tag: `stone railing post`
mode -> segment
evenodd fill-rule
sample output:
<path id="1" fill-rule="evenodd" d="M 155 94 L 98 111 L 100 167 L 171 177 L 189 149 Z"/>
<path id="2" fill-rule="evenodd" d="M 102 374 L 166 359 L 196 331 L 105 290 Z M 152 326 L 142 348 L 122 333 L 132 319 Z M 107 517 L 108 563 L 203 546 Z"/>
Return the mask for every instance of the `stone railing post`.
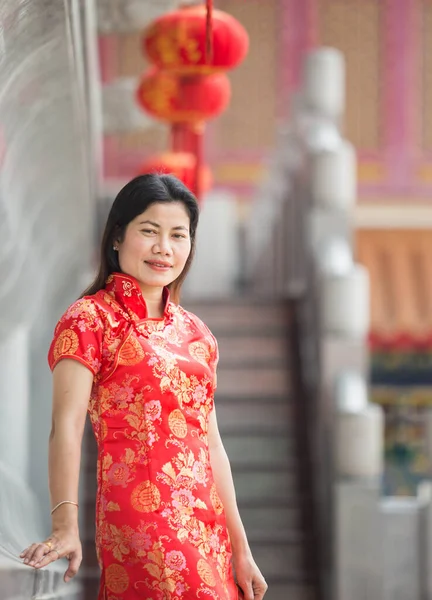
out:
<path id="1" fill-rule="evenodd" d="M 3 462 L 24 481 L 28 481 L 29 455 L 29 354 L 29 334 L 28 327 L 24 324 L 20 324 L 0 340 L 0 457 Z"/>

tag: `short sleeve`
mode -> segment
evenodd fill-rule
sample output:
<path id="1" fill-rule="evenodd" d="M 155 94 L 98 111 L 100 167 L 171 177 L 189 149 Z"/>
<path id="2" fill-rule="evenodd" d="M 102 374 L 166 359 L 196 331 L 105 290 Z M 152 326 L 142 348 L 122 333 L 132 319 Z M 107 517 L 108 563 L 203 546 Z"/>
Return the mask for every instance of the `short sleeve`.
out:
<path id="1" fill-rule="evenodd" d="M 55 329 L 53 338 L 48 355 L 48 363 L 52 371 L 61 359 L 66 358 L 77 360 L 87 367 L 95 376 L 101 368 L 102 344 L 104 326 L 99 309 L 92 298 L 82 298 L 71 305 L 58 322 Z"/>
<path id="2" fill-rule="evenodd" d="M 213 382 L 214 390 L 216 390 L 217 386 L 217 367 L 219 360 L 219 355 L 218 344 L 216 339 L 214 335 L 209 331 L 213 343 L 211 348 L 209 364 L 214 374 L 214 378 Z"/>
<path id="3" fill-rule="evenodd" d="M 218 343 L 216 338 L 211 331 L 207 325 L 200 319 L 194 315 L 195 319 L 204 335 L 204 337 L 208 344 L 209 354 L 207 362 L 210 368 L 214 375 L 214 390 L 217 386 L 217 367 L 219 360 L 219 354 Z"/>
<path id="4" fill-rule="evenodd" d="M 208 331 L 210 336 L 211 342 L 212 342 L 210 346 L 210 358 L 209 363 L 214 371 L 216 372 L 217 367 L 219 360 L 219 354 L 218 343 L 215 337 L 209 329 L 207 328 Z"/>

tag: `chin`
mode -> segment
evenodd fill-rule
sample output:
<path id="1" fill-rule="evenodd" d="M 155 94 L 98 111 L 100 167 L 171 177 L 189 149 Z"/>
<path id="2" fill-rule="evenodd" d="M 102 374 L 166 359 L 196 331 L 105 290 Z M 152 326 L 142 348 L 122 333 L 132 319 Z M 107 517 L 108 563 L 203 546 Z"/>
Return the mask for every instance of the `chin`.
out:
<path id="1" fill-rule="evenodd" d="M 145 286 L 154 287 L 165 287 L 172 283 L 174 280 L 172 276 L 167 276 L 167 274 L 162 274 L 151 277 L 147 276 L 139 279 L 140 283 Z"/>

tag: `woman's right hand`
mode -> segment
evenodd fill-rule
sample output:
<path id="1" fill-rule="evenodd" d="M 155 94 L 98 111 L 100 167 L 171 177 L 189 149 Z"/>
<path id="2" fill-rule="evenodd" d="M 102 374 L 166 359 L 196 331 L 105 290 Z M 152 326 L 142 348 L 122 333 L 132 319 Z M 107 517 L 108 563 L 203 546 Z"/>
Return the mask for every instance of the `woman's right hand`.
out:
<path id="1" fill-rule="evenodd" d="M 78 572 L 82 559 L 82 546 L 80 540 L 78 531 L 70 529 L 54 529 L 48 539 L 43 542 L 32 544 L 19 555 L 27 565 L 36 569 L 40 569 L 61 558 L 66 558 L 69 562 L 69 566 L 64 575 L 64 580 L 67 584 Z"/>

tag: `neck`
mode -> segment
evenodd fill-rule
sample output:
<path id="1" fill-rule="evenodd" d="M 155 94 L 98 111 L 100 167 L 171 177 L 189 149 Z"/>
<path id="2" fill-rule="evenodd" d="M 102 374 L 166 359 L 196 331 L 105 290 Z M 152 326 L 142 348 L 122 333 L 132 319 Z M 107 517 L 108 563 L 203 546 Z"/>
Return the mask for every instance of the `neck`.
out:
<path id="1" fill-rule="evenodd" d="M 163 316 L 164 312 L 163 288 L 151 287 L 146 287 L 141 285 L 140 288 L 147 307 L 148 318 L 160 318 Z"/>

